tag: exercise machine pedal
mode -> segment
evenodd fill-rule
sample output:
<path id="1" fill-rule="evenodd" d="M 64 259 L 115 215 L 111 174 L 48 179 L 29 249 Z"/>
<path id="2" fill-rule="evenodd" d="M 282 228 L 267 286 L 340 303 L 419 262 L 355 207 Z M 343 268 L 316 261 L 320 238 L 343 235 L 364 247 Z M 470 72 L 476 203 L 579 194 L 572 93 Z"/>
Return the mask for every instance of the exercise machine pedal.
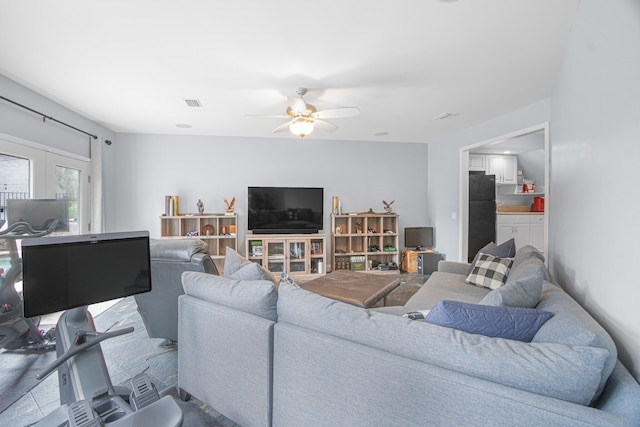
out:
<path id="1" fill-rule="evenodd" d="M 143 408 L 160 399 L 159 394 L 154 384 L 153 384 L 145 373 L 140 373 L 130 380 L 132 390 L 130 398 L 130 403 L 133 409 L 136 410 Z"/>
<path id="2" fill-rule="evenodd" d="M 69 427 L 103 427 L 104 424 L 98 415 L 93 410 L 87 400 L 79 400 L 70 404 L 67 411 L 69 422 Z"/>

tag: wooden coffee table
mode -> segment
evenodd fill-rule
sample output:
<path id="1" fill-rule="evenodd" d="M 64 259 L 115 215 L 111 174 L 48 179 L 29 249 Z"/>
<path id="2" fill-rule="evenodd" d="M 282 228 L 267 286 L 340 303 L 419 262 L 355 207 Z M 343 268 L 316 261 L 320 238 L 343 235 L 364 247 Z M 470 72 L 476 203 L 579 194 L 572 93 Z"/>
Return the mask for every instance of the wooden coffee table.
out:
<path id="1" fill-rule="evenodd" d="M 354 305 L 366 308 L 370 308 L 376 305 L 380 300 L 385 299 L 388 294 L 399 286 L 400 282 L 399 278 L 391 275 L 356 272 L 348 270 L 337 270 L 319 278 L 312 280 L 300 285 L 301 288 L 305 289 L 318 294 Z"/>

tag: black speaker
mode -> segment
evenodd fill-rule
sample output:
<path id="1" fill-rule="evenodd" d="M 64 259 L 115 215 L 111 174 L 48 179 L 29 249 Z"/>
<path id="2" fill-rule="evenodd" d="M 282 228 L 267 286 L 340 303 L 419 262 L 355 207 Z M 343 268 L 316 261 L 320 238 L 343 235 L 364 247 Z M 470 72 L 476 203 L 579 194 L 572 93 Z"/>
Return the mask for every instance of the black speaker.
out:
<path id="1" fill-rule="evenodd" d="M 429 275 L 438 269 L 438 262 L 445 259 L 444 254 L 433 252 L 431 253 L 422 253 L 418 254 L 417 259 L 417 273 L 423 275 Z"/>

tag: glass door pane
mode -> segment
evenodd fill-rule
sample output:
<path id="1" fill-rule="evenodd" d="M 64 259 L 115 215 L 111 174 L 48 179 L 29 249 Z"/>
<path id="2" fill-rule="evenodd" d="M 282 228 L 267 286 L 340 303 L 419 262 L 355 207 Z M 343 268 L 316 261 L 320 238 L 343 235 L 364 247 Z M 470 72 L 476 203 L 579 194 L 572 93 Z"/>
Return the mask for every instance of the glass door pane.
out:
<path id="1" fill-rule="evenodd" d="M 6 212 L 7 200 L 12 199 L 27 199 L 31 198 L 30 190 L 31 186 L 30 176 L 31 176 L 29 159 L 17 157 L 6 154 L 0 153 L 0 222 L 6 219 Z"/>
<path id="2" fill-rule="evenodd" d="M 0 228 L 6 228 L 7 212 L 7 200 L 14 199 L 27 199 L 31 196 L 30 191 L 31 187 L 30 172 L 31 164 L 29 159 L 14 156 L 2 153 L 0 153 Z M 11 258 L 20 253 L 15 245 L 11 248 L 12 240 L 2 238 L 0 241 L 0 271 L 7 272 L 11 266 Z"/>
<path id="3" fill-rule="evenodd" d="M 69 222 L 69 232 L 63 234 L 79 234 L 79 203 L 78 205 L 80 190 L 80 171 L 72 168 L 57 165 L 55 170 L 56 188 L 55 199 L 64 200 L 67 202 L 67 211 Z"/>
<path id="4" fill-rule="evenodd" d="M 306 272 L 306 248 L 305 242 L 301 241 L 289 241 L 289 272 Z"/>
<path id="5" fill-rule="evenodd" d="M 69 231 L 63 234 L 85 234 L 90 232 L 90 223 L 91 213 L 89 185 L 88 181 L 89 171 L 89 163 L 86 161 L 75 159 L 52 153 L 46 153 L 46 198 L 51 199 L 65 200 L 67 203 L 69 223 Z"/>

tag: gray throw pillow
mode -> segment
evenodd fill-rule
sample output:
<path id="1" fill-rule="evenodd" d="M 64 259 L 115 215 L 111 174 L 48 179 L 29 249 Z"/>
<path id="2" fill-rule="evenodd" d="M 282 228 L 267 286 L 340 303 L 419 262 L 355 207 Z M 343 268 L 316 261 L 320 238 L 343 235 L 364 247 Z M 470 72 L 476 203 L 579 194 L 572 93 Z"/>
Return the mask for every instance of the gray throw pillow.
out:
<path id="1" fill-rule="evenodd" d="M 488 243 L 487 245 L 478 251 L 473 260 L 466 274 L 470 274 L 475 266 L 479 255 L 482 253 L 492 255 L 501 258 L 513 258 L 516 253 L 515 240 L 512 238 L 504 242 L 499 245 L 493 242 Z"/>
<path id="2" fill-rule="evenodd" d="M 226 247 L 225 259 L 224 264 L 224 276 L 228 276 L 238 271 L 242 267 L 251 263 L 251 261 L 247 259 L 238 253 L 234 248 Z"/>
<path id="3" fill-rule="evenodd" d="M 539 276 L 531 276 L 512 282 L 508 282 L 504 285 L 498 288 L 493 290 L 478 303 L 482 305 L 511 307 L 532 308 L 536 307 L 541 298 L 543 278 Z"/>

